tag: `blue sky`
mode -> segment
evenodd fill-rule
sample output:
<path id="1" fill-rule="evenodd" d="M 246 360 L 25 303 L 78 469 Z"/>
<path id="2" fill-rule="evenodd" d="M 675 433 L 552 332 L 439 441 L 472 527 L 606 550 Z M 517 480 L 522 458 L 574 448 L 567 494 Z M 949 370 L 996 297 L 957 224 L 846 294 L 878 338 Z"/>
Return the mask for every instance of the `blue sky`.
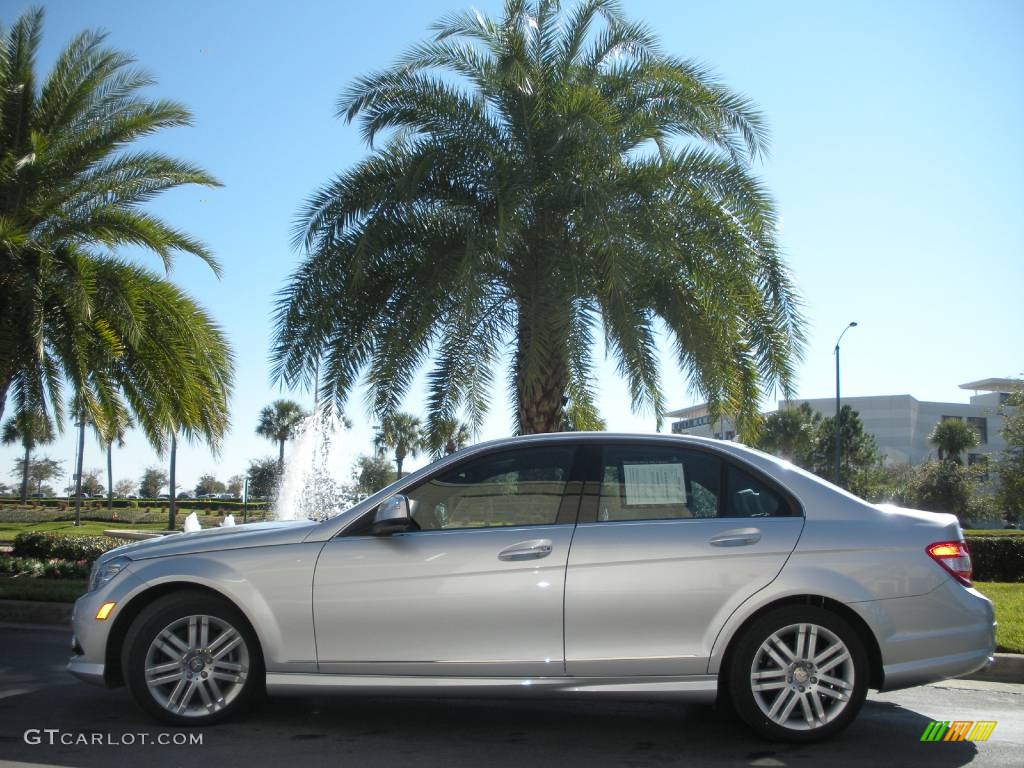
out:
<path id="1" fill-rule="evenodd" d="M 926 400 L 967 400 L 957 384 L 984 377 L 1019 375 L 1024 368 L 1020 330 L 1024 316 L 1024 185 L 1024 4 L 1016 0 L 857 2 L 627 0 L 627 13 L 652 25 L 668 51 L 707 62 L 734 89 L 752 98 L 766 113 L 773 136 L 771 156 L 755 168 L 774 192 L 783 220 L 782 243 L 806 303 L 809 343 L 796 383 L 799 397 L 825 397 L 834 391 L 832 346 L 848 320 L 861 323 L 843 340 L 843 393 L 853 395 L 909 393 Z M 204 166 L 226 184 L 221 190 L 178 189 L 153 204 L 153 210 L 207 242 L 226 268 L 221 282 L 195 259 L 181 257 L 170 276 L 199 299 L 225 328 L 238 359 L 232 430 L 217 458 L 201 445 L 179 448 L 179 481 L 186 489 L 206 470 L 224 479 L 275 449 L 252 433 L 259 408 L 282 393 L 269 384 L 267 359 L 273 298 L 300 256 L 290 246 L 291 227 L 301 203 L 316 187 L 366 154 L 356 129 L 333 117 L 336 96 L 353 77 L 386 66 L 446 11 L 471 5 L 458 0 L 374 3 L 295 0 L 289 3 L 205 2 L 67 2 L 49 3 L 40 66 L 47 71 L 60 47 L 85 26 L 107 29 L 110 45 L 132 52 L 159 81 L 152 95 L 180 100 L 194 112 L 194 126 L 166 132 L 147 143 Z M 612 430 L 653 431 L 653 417 L 628 413 L 628 397 L 609 360 L 601 371 L 600 407 Z M 159 461 L 139 434 L 132 435 L 126 448 L 115 453 L 115 479 L 139 477 L 144 468 Z M 356 424 L 338 460 L 341 466 L 369 446 L 371 427 L 358 392 L 350 408 Z M 672 408 L 693 404 L 695 399 L 665 353 L 664 386 Z M 500 384 L 483 438 L 508 434 L 512 419 Z M 75 448 L 70 433 L 43 451 L 71 468 Z M 86 449 L 85 467 L 104 467 L 103 454 L 90 437 Z M 0 447 L 0 465 L 5 483 L 18 449 Z M 9 1 L 0 15 L 5 27 L 22 8 Z M 414 389 L 405 405 L 420 412 L 421 393 Z M 501 3 L 487 1 L 473 6 L 496 14 Z M 156 258 L 140 254 L 141 261 L 157 269 Z"/>

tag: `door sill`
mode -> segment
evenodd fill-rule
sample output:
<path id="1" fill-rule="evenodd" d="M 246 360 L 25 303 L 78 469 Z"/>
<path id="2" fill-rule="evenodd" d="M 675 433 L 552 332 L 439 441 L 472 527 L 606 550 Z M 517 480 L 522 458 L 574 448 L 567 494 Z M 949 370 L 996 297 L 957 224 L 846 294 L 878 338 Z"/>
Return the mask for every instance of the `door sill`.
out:
<path id="1" fill-rule="evenodd" d="M 373 695 L 448 696 L 491 696 L 502 697 L 525 696 L 598 696 L 645 699 L 666 698 L 713 702 L 717 693 L 717 675 L 699 675 L 675 677 L 654 676 L 632 677 L 482 677 L 355 675 L 312 673 L 267 673 L 266 688 L 270 695 L 320 695 L 334 691 L 339 693 Z"/>

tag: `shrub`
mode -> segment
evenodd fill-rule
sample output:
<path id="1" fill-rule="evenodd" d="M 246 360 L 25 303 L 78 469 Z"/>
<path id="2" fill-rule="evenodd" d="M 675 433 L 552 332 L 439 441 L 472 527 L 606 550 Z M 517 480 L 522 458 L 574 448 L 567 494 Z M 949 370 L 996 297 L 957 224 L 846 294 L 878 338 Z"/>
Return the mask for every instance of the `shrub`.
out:
<path id="1" fill-rule="evenodd" d="M 88 578 L 91 566 L 86 560 L 71 561 L 53 558 L 49 559 L 3 556 L 0 560 L 0 573 L 34 578 L 39 577 L 65 579 L 83 579 Z"/>
<path id="2" fill-rule="evenodd" d="M 31 532 L 19 534 L 15 537 L 12 550 L 14 555 L 20 557 L 31 557 L 45 559 L 57 558 L 62 560 L 91 562 L 107 551 L 123 543 L 104 536 L 68 536 Z"/>
<path id="3" fill-rule="evenodd" d="M 84 579 L 89 577 L 91 566 L 89 562 L 85 560 L 71 560 L 51 559 L 44 562 L 42 572 L 42 576 L 49 578 L 80 579 Z"/>
<path id="4" fill-rule="evenodd" d="M 1024 536 L 968 536 L 966 540 L 972 556 L 974 579 L 978 581 L 1011 582 L 1024 582 Z"/>
<path id="5" fill-rule="evenodd" d="M 11 556 L 0 556 L 0 573 L 10 575 L 18 575 L 37 576 L 42 574 L 44 568 L 44 564 L 41 560 L 34 558 Z"/>
<path id="6" fill-rule="evenodd" d="M 965 520 L 962 524 L 964 528 L 992 528 L 1001 529 L 1005 521 L 1005 517 L 996 500 L 993 496 L 980 493 L 974 493 L 969 500 Z"/>
<path id="7" fill-rule="evenodd" d="M 47 509 L 65 510 L 72 514 L 74 510 L 74 500 L 69 501 L 67 497 L 42 499 L 31 499 L 27 505 L 16 499 L 0 499 L 0 509 L 30 509 L 42 512 Z M 218 500 L 201 500 L 179 499 L 177 505 L 179 510 L 214 510 L 221 508 L 229 512 L 240 512 L 243 508 L 242 501 Z M 114 499 L 113 509 L 140 509 L 157 508 L 166 510 L 169 503 L 167 499 Z M 83 517 L 86 512 L 91 514 L 107 512 L 107 499 L 88 499 L 82 501 Z M 251 501 L 247 506 L 250 512 L 265 510 L 270 507 L 270 503 Z"/>

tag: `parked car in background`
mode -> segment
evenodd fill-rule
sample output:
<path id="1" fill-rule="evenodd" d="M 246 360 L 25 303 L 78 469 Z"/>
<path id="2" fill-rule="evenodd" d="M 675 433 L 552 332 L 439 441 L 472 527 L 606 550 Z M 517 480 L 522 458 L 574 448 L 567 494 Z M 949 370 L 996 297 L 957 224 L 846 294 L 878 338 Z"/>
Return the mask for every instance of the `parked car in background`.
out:
<path id="1" fill-rule="evenodd" d="M 872 505 L 786 462 L 734 443 L 683 437 L 566 433 L 496 441 L 464 449 L 400 480 L 361 503 L 325 521 L 267 522 L 168 536 L 113 549 L 96 561 L 88 591 L 75 605 L 72 673 L 92 682 L 127 686 L 138 703 L 157 719 L 178 725 L 203 725 L 241 712 L 260 692 L 523 696 L 666 697 L 728 705 L 764 738 L 801 742 L 831 736 L 854 720 L 868 689 L 894 690 L 968 673 L 987 664 L 994 649 L 993 605 L 971 586 L 971 559 L 955 516 Z"/>

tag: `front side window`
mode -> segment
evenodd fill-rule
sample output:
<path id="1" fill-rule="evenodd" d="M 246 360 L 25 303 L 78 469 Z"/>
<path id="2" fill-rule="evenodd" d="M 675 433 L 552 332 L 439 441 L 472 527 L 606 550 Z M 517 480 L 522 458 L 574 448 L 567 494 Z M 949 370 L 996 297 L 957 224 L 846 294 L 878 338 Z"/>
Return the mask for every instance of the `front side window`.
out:
<path id="1" fill-rule="evenodd" d="M 550 525 L 556 523 L 572 464 L 574 448 L 552 447 L 520 449 L 496 453 L 464 463 L 421 484 L 407 493 L 411 515 L 421 530 L 481 528 L 501 526 Z"/>

